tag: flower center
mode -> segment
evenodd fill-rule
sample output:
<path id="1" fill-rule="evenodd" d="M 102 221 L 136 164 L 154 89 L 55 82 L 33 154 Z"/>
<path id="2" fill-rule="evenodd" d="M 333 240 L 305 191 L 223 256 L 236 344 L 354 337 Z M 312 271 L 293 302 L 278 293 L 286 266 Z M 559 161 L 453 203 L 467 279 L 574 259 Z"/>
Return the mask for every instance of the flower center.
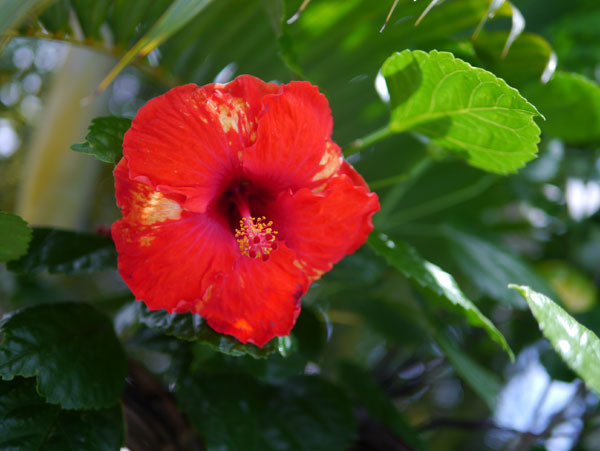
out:
<path id="1" fill-rule="evenodd" d="M 241 189 L 237 189 L 233 195 L 233 200 L 240 214 L 241 218 L 239 227 L 235 231 L 235 237 L 239 246 L 241 254 L 253 258 L 260 258 L 264 261 L 268 260 L 270 254 L 273 250 L 277 249 L 276 236 L 278 232 L 272 229 L 273 221 L 267 221 L 266 216 L 258 217 L 253 217 L 250 212 L 249 202 L 246 194 Z"/>
<path id="2" fill-rule="evenodd" d="M 260 258 L 264 261 L 268 260 L 269 254 L 278 247 L 275 239 L 278 232 L 271 229 L 273 222 L 271 221 L 266 222 L 265 216 L 256 218 L 252 217 L 243 217 L 240 221 L 240 228 L 236 229 L 235 236 L 239 245 L 241 254 L 253 258 Z"/>

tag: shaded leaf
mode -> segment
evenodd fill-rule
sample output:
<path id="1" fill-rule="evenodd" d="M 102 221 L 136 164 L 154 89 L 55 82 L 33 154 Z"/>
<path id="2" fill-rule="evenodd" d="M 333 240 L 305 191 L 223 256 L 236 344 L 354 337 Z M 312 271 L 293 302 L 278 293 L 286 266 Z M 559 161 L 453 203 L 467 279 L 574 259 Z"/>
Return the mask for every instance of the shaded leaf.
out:
<path id="1" fill-rule="evenodd" d="M 388 57 L 381 70 L 390 92 L 391 118 L 389 127 L 392 132 L 414 131 L 425 135 L 439 145 L 453 151 L 474 166 L 495 173 L 514 172 L 536 156 L 540 130 L 532 118 L 540 113 L 514 89 L 510 87 L 501 79 L 482 69 L 476 68 L 446 52 L 433 51 L 429 52 L 406 50 Z"/>
<path id="2" fill-rule="evenodd" d="M 124 134 L 131 126 L 131 119 L 123 118 L 112 116 L 94 118 L 89 128 L 89 132 L 84 143 L 74 144 L 71 149 L 78 152 L 93 155 L 99 160 L 108 163 L 117 164 L 122 157 L 122 146 Z"/>
<path id="3" fill-rule="evenodd" d="M 427 449 L 415 430 L 410 426 L 388 396 L 383 390 L 373 379 L 371 375 L 367 373 L 360 367 L 350 362 L 342 362 L 339 367 L 341 373 L 340 382 L 347 388 L 347 391 L 356 402 L 367 410 L 371 416 L 389 428 L 406 442 L 413 450 L 423 450 Z"/>
<path id="4" fill-rule="evenodd" d="M 13 261 L 8 264 L 8 270 L 25 273 L 38 273 L 42 272 L 72 274 L 84 274 L 109 269 L 116 268 L 117 256 L 115 248 L 111 239 L 104 236 L 46 228 L 34 228 L 33 236 L 28 253 L 18 260 Z"/>
<path id="5" fill-rule="evenodd" d="M 509 287 L 518 291 L 526 300 L 542 332 L 556 351 L 573 371 L 582 378 L 589 388 L 600 394 L 600 341 L 595 333 L 579 323 L 552 300 L 526 286 L 510 285 Z"/>
<path id="6" fill-rule="evenodd" d="M 26 253 L 33 234 L 32 230 L 23 219 L 16 215 L 6 212 L 0 211 L 0 262 L 6 262 L 20 257 Z"/>
<path id="7" fill-rule="evenodd" d="M 263 358 L 276 351 L 283 355 L 287 354 L 291 345 L 290 337 L 276 337 L 261 348 L 249 343 L 243 344 L 231 336 L 218 333 L 208 326 L 205 319 L 199 315 L 190 313 L 170 314 L 165 310 L 149 310 L 142 302 L 138 302 L 138 312 L 140 322 L 149 327 L 157 329 L 170 336 L 189 341 L 197 341 L 205 344 L 217 351 L 234 356 L 249 355 L 256 358 Z"/>
<path id="8" fill-rule="evenodd" d="M 0 14 L 0 35 L 4 35 L 9 29 L 19 26 L 20 24 L 31 11 L 44 6 L 44 3 L 49 3 L 49 0 L 9 0 L 2 3 L 2 14 Z"/>
<path id="9" fill-rule="evenodd" d="M 597 304 L 598 293 L 595 285 L 585 273 L 564 261 L 553 260 L 540 263 L 536 268 L 558 295 L 568 310 L 574 313 L 579 313 L 591 310 Z"/>
<path id="10" fill-rule="evenodd" d="M 440 333 L 435 333 L 435 340 L 444 354 L 457 372 L 469 385 L 474 392 L 485 401 L 488 407 L 493 411 L 502 385 L 501 380 L 493 373 L 475 361 L 458 347 L 444 335 Z"/>
<path id="11" fill-rule="evenodd" d="M 211 374 L 185 378 L 176 388 L 176 395 L 182 409 L 188 416 L 193 426 L 204 436 L 207 450 L 276 450 L 287 449 L 312 451 L 346 449 L 354 436 L 355 425 L 349 401 L 340 390 L 328 382 L 316 376 L 302 376 L 291 378 L 280 384 L 266 385 L 241 374 Z"/>
<path id="12" fill-rule="evenodd" d="M 538 290 L 551 293 L 550 289 L 542 278 L 525 262 L 515 255 L 490 242 L 471 234 L 447 227 L 444 231 L 450 253 L 460 268 L 473 284 L 484 293 L 494 299 L 516 308 L 524 308 L 525 304 L 517 294 L 505 288 L 512 281 L 519 283 L 528 283 Z"/>
<path id="13" fill-rule="evenodd" d="M 490 71 L 510 83 L 521 86 L 529 82 L 539 82 L 546 68 L 552 57 L 552 48 L 548 42 L 540 36 L 532 33 L 523 33 L 515 40 L 506 56 L 502 55 L 504 44 L 507 38 L 507 32 L 496 31 L 480 34 L 473 44 L 478 57 Z"/>
<path id="14" fill-rule="evenodd" d="M 539 83 L 526 88 L 524 92 L 546 118 L 540 125 L 545 133 L 571 143 L 596 143 L 600 141 L 600 85 L 578 74 L 563 72 L 558 71 L 553 78 L 545 85 Z"/>
<path id="15" fill-rule="evenodd" d="M 59 303 L 33 306 L 4 317 L 0 330 L 5 337 L 0 347 L 0 378 L 11 381 L 15 376 L 36 377 L 38 391 L 49 403 L 58 404 L 67 409 L 97 409 L 115 405 L 118 401 L 125 384 L 126 364 L 124 352 L 109 319 L 87 304 L 79 303 Z"/>
<path id="16" fill-rule="evenodd" d="M 96 451 L 119 449 L 123 442 L 124 436 L 122 410 L 120 405 L 111 408 L 94 411 L 63 411 L 57 406 L 46 403 L 36 392 L 34 382 L 28 379 L 16 378 L 11 381 L 0 381 L 0 448 L 4 450 L 14 449 L 23 450 L 31 450 L 52 449 L 56 450 L 81 449 Z"/>
<path id="17" fill-rule="evenodd" d="M 504 337 L 488 318 L 482 314 L 476 306 L 462 292 L 452 276 L 437 266 L 423 259 L 412 246 L 399 240 L 393 240 L 381 233 L 372 233 L 368 240 L 369 246 L 378 254 L 385 258 L 389 264 L 401 272 L 404 276 L 421 287 L 426 289 L 444 301 L 446 307 L 452 307 L 460 312 L 471 325 L 482 328 L 487 332 L 491 339 L 498 343 L 509 355 L 513 360 L 514 356 Z"/>
<path id="18" fill-rule="evenodd" d="M 169 7 L 144 36 L 130 49 L 127 52 L 100 84 L 98 88 L 100 92 L 104 90 L 114 80 L 124 67 L 132 61 L 137 55 L 146 56 L 168 38 L 184 26 L 204 9 L 213 0 L 174 0 Z"/>

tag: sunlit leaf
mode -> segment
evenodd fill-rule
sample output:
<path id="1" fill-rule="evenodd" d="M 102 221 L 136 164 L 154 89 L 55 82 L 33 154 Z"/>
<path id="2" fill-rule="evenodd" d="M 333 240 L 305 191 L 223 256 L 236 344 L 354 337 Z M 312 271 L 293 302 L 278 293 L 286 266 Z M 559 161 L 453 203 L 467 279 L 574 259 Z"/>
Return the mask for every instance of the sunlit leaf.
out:
<path id="1" fill-rule="evenodd" d="M 389 264 L 398 270 L 406 277 L 420 286 L 432 292 L 445 302 L 447 307 L 451 307 L 459 311 L 468 321 L 471 325 L 485 329 L 491 339 L 498 343 L 508 353 L 510 357 L 514 358 L 512 351 L 504 337 L 488 318 L 482 314 L 475 304 L 464 295 L 451 275 L 435 265 L 423 259 L 414 248 L 404 242 L 392 239 L 383 234 L 372 233 L 368 240 L 369 246 L 377 253 L 385 258 Z"/>
<path id="2" fill-rule="evenodd" d="M 234 356 L 249 355 L 256 358 L 263 358 L 274 352 L 286 355 L 291 342 L 289 337 L 276 337 L 261 348 L 251 344 L 243 344 L 233 337 L 216 332 L 208 326 L 205 319 L 199 315 L 190 313 L 170 314 L 164 310 L 148 310 L 143 303 L 139 301 L 138 306 L 139 320 L 148 327 L 155 328 L 170 336 L 189 341 L 197 341 L 207 345 L 217 351 Z"/>
<path id="3" fill-rule="evenodd" d="M 86 142 L 75 144 L 71 147 L 72 150 L 83 153 L 93 155 L 99 160 L 108 163 L 117 164 L 122 157 L 122 145 L 124 134 L 131 126 L 131 120 L 126 118 L 122 118 L 111 116 L 93 119 L 86 137 Z"/>
<path id="4" fill-rule="evenodd" d="M 194 426 L 205 438 L 207 451 L 220 450 L 274 451 L 283 449 L 313 451 L 346 450 L 354 436 L 355 425 L 350 403 L 342 391 L 320 377 L 312 376 L 301 376 L 289 379 L 277 385 L 263 384 L 239 374 L 212 374 L 186 378 L 176 386 L 176 395 L 180 405 Z"/>
<path id="5" fill-rule="evenodd" d="M 473 67 L 449 53 L 433 51 L 429 53 L 406 50 L 388 57 L 381 70 L 390 92 L 391 118 L 389 127 L 392 132 L 414 131 L 425 135 L 441 146 L 451 150 L 474 166 L 491 172 L 502 173 L 514 172 L 536 156 L 540 131 L 533 119 L 538 113 L 534 106 L 527 102 L 517 91 L 489 72 Z"/>
<path id="6" fill-rule="evenodd" d="M 552 300 L 526 286 L 510 285 L 510 287 L 521 293 L 526 300 L 544 335 L 550 342 L 555 350 L 560 355 L 567 365 L 581 377 L 589 388 L 600 394 L 600 341 L 594 332 L 579 323 Z"/>
<path id="7" fill-rule="evenodd" d="M 58 406 L 46 403 L 44 399 L 36 393 L 35 384 L 32 379 L 15 378 L 11 381 L 0 381 L 0 450 L 40 450 L 44 449 L 63 450 L 83 449 L 93 451 L 116 450 L 122 445 L 124 436 L 122 410 L 120 404 L 108 409 L 85 411 L 71 411 L 61 410 Z"/>
<path id="8" fill-rule="evenodd" d="M 20 257 L 26 253 L 30 242 L 32 238 L 32 230 L 23 219 L 16 215 L 6 212 L 0 211 L 0 262 L 6 262 Z"/>
<path id="9" fill-rule="evenodd" d="M 38 273 L 42 272 L 72 274 L 83 274 L 116 268 L 117 254 L 112 240 L 106 236 L 46 228 L 34 228 L 33 237 L 27 253 L 19 259 L 9 262 L 8 267 L 11 271 L 26 273 Z"/>
<path id="10" fill-rule="evenodd" d="M 570 143 L 596 143 L 600 141 L 600 85 L 578 74 L 563 72 L 557 72 L 552 80 L 545 84 L 535 84 L 527 87 L 524 92 L 546 118 L 540 125 L 544 131 L 550 135 L 564 140 Z"/>

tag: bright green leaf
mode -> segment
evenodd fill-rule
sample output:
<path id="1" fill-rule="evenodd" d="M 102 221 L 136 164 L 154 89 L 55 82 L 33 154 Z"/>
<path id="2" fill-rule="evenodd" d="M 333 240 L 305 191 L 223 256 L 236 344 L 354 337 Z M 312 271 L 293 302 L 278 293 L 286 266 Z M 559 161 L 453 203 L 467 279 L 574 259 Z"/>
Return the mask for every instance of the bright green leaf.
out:
<path id="1" fill-rule="evenodd" d="M 170 336 L 189 341 L 197 341 L 205 344 L 217 351 L 234 356 L 249 355 L 256 358 L 263 358 L 274 352 L 279 351 L 282 355 L 286 355 L 291 344 L 289 337 L 276 337 L 261 348 L 251 344 L 243 344 L 233 337 L 216 332 L 208 326 L 205 319 L 199 315 L 190 313 L 170 314 L 164 310 L 148 310 L 144 303 L 138 302 L 139 321 L 148 327 L 157 329 Z"/>
<path id="2" fill-rule="evenodd" d="M 67 409 L 96 409 L 114 406 L 118 401 L 125 384 L 126 364 L 124 352 L 114 332 L 111 321 L 89 305 L 81 303 L 40 304 L 5 316 L 0 329 L 4 336 L 0 349 L 0 378 L 11 381 L 15 376 L 36 377 L 38 392 L 53 404 L 58 404 Z"/>
<path id="3" fill-rule="evenodd" d="M 24 273 L 37 273 L 42 272 L 72 274 L 84 274 L 109 269 L 116 268 L 117 254 L 113 243 L 110 238 L 98 235 L 44 228 L 35 228 L 28 253 L 18 260 L 13 261 L 8 264 L 8 270 Z"/>
<path id="4" fill-rule="evenodd" d="M 186 413 L 192 424 L 205 438 L 205 444 L 208 451 L 219 450 L 273 451 L 282 449 L 314 451 L 346 450 L 354 435 L 355 425 L 349 401 L 338 388 L 316 376 L 302 376 L 291 378 L 280 384 L 274 385 L 263 384 L 242 374 L 205 374 L 207 375 L 185 378 L 176 387 L 176 396 L 182 409 Z"/>
<path id="5" fill-rule="evenodd" d="M 32 230 L 23 219 L 16 215 L 6 212 L 0 211 L 0 262 L 5 262 L 19 258 L 26 253 L 30 242 L 32 238 Z"/>
<path id="6" fill-rule="evenodd" d="M 89 128 L 89 132 L 84 143 L 74 144 L 71 149 L 78 152 L 93 155 L 99 160 L 108 163 L 117 164 L 122 157 L 122 146 L 124 134 L 131 126 L 131 120 L 126 118 L 122 118 L 111 116 L 106 117 L 100 117 L 93 119 Z"/>
<path id="7" fill-rule="evenodd" d="M 578 74 L 563 72 L 557 72 L 552 80 L 545 84 L 538 83 L 527 88 L 523 91 L 531 101 L 536 105 L 547 120 L 540 123 L 543 130 L 550 135 L 571 143 L 596 143 L 600 141 L 600 85 Z"/>
<path id="8" fill-rule="evenodd" d="M 553 347 L 571 369 L 581 377 L 589 388 L 600 394 L 600 341 L 594 332 L 579 323 L 552 300 L 526 286 L 510 285 L 509 287 L 514 289 L 521 293 L 526 300 L 544 335 L 550 342 Z"/>
<path id="9" fill-rule="evenodd" d="M 433 51 L 429 52 L 404 50 L 389 57 L 382 67 L 381 71 L 386 80 L 390 95 L 391 119 L 389 127 L 392 132 L 412 131 L 425 135 L 439 145 L 453 151 L 474 166 L 495 173 L 514 172 L 536 156 L 540 130 L 532 118 L 540 113 L 513 88 L 509 87 L 503 80 L 482 69 L 476 68 L 446 52 Z"/>
<path id="10" fill-rule="evenodd" d="M 476 305 L 464 295 L 451 275 L 435 265 L 423 259 L 412 246 L 402 241 L 392 239 L 383 234 L 373 233 L 368 240 L 369 246 L 378 254 L 385 258 L 389 264 L 401 272 L 405 277 L 433 293 L 445 302 L 446 306 L 455 308 L 462 313 L 471 325 L 485 329 L 491 339 L 498 343 L 509 355 L 513 359 L 513 353 L 504 337 L 488 318 L 480 312 Z"/>
<path id="11" fill-rule="evenodd" d="M 122 411 L 121 406 L 117 405 L 111 408 L 94 411 L 63 411 L 57 406 L 46 403 L 36 392 L 34 380 L 28 379 L 16 378 L 11 381 L 0 381 L 0 449 L 7 450 L 71 450 L 82 449 L 93 451 L 115 450 L 121 447 L 124 437 Z"/>

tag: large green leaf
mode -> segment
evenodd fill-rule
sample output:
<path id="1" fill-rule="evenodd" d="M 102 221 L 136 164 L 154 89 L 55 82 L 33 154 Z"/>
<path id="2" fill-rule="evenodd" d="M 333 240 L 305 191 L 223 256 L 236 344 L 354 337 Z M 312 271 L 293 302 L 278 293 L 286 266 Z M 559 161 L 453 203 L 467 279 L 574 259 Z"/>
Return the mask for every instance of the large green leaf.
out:
<path id="1" fill-rule="evenodd" d="M 72 274 L 82 274 L 109 269 L 116 268 L 117 254 L 112 240 L 105 236 L 67 231 L 47 228 L 35 228 L 28 253 L 19 259 L 9 263 L 8 267 L 11 271 L 27 273 L 37 273 L 42 272 Z"/>
<path id="2" fill-rule="evenodd" d="M 537 290 L 551 294 L 551 290 L 542 278 L 523 260 L 492 242 L 484 240 L 474 235 L 451 228 L 445 228 L 444 233 L 450 253 L 464 274 L 468 277 L 470 281 L 484 293 L 494 299 L 516 308 L 525 308 L 524 303 L 518 294 L 506 289 L 507 284 L 513 282 L 530 284 Z"/>
<path id="3" fill-rule="evenodd" d="M 44 4 L 49 2 L 49 0 L 4 0 L 1 6 L 2 10 L 2 14 L 0 14 L 0 35 L 4 35 L 8 30 L 19 25 L 25 19 L 26 15 L 37 8 L 41 8 Z"/>
<path id="4" fill-rule="evenodd" d="M 392 132 L 414 131 L 431 138 L 435 143 L 453 151 L 474 166 L 491 172 L 502 173 L 514 172 L 536 156 L 540 131 L 533 119 L 538 113 L 534 106 L 527 102 L 515 89 L 510 87 L 501 79 L 482 69 L 476 68 L 446 52 L 433 51 L 429 52 L 404 50 L 389 57 L 380 70 L 386 81 L 390 96 L 391 116 L 389 127 Z"/>
<path id="5" fill-rule="evenodd" d="M 464 295 L 451 275 L 432 263 L 423 259 L 412 246 L 402 241 L 392 239 L 383 234 L 373 232 L 368 239 L 369 246 L 378 254 L 385 258 L 389 264 L 398 270 L 406 277 L 420 287 L 427 290 L 443 301 L 446 307 L 451 307 L 461 313 L 472 326 L 484 328 L 492 340 L 496 342 L 513 358 L 513 354 L 505 338 L 487 317 L 481 313 L 475 304 Z"/>
<path id="6" fill-rule="evenodd" d="M 23 219 L 16 215 L 6 212 L 0 211 L 0 262 L 5 262 L 19 258 L 26 253 L 30 242 L 32 238 L 32 230 Z"/>
<path id="7" fill-rule="evenodd" d="M 122 412 L 121 406 L 117 405 L 111 408 L 94 411 L 66 411 L 48 403 L 36 393 L 35 384 L 31 379 L 16 378 L 11 381 L 0 381 L 0 449 L 7 450 L 35 451 L 40 450 L 77 450 L 82 449 L 93 451 L 118 450 L 122 444 L 124 436 Z"/>
<path id="8" fill-rule="evenodd" d="M 526 286 L 510 285 L 510 287 L 521 293 L 526 300 L 544 335 L 550 342 L 553 347 L 571 369 L 581 377 L 589 388 L 600 394 L 600 341 L 596 334 L 578 322 L 549 298 L 537 292 Z"/>
<path id="9" fill-rule="evenodd" d="M 539 109 L 547 120 L 540 124 L 543 130 L 550 135 L 571 143 L 581 144 L 586 143 L 596 143 L 600 141 L 600 85 L 578 74 L 562 72 L 557 72 L 552 80 L 545 85 L 540 83 L 529 86 L 524 92 L 527 96 Z"/>
<path id="10" fill-rule="evenodd" d="M 126 371 L 126 362 L 124 352 L 109 319 L 87 304 L 79 303 L 59 303 L 34 306 L 6 316 L 0 328 L 4 336 L 0 349 L 0 378 L 10 380 L 17 376 L 36 377 L 38 392 L 53 404 L 58 404 L 67 409 L 98 409 L 112 406 L 117 403 L 124 387 Z"/>
<path id="11" fill-rule="evenodd" d="M 215 350 L 233 356 L 249 355 L 256 358 L 263 358 L 274 352 L 279 351 L 283 356 L 288 353 L 291 342 L 289 337 L 276 337 L 261 348 L 251 344 L 243 344 L 233 337 L 216 332 L 208 326 L 205 319 L 199 315 L 190 313 L 170 314 L 164 310 L 149 310 L 142 302 L 138 302 L 138 312 L 140 322 L 149 327 L 157 329 L 170 336 L 189 341 L 196 341 L 206 344 Z"/>
<path id="12" fill-rule="evenodd" d="M 205 437 L 205 444 L 208 451 L 219 450 L 288 450 L 325 451 L 346 449 L 353 438 L 355 425 L 349 401 L 339 389 L 319 377 L 313 376 L 301 376 L 289 379 L 279 385 L 266 385 L 240 374 L 211 374 L 185 378 L 176 387 L 176 395 L 180 405 L 192 424 Z"/>
<path id="13" fill-rule="evenodd" d="M 124 134 L 131 126 L 131 120 L 126 118 L 122 118 L 111 116 L 106 117 L 100 117 L 93 119 L 89 128 L 89 132 L 84 143 L 74 144 L 71 149 L 78 152 L 94 155 L 99 160 L 108 163 L 117 164 L 122 157 L 122 146 Z"/>

